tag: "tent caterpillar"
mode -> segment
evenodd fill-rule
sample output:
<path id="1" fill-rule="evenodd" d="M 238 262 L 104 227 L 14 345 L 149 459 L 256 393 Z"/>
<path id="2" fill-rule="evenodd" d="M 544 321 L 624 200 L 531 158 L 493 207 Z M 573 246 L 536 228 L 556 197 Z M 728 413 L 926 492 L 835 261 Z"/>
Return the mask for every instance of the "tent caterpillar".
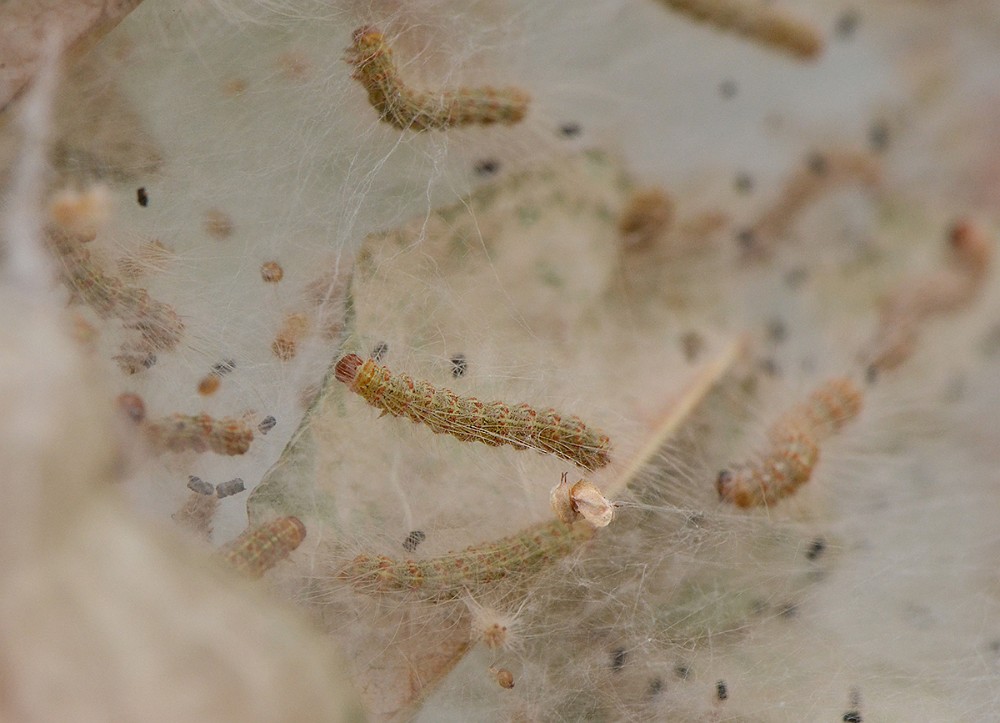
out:
<path id="1" fill-rule="evenodd" d="M 716 486 L 720 499 L 742 508 L 771 505 L 796 492 L 799 487 L 808 481 L 819 458 L 820 443 L 860 413 L 862 405 L 862 393 L 854 383 L 846 378 L 835 378 L 828 381 L 812 393 L 807 400 L 788 411 L 769 430 L 770 448 L 756 461 L 722 471 L 717 478 Z"/>
<path id="2" fill-rule="evenodd" d="M 861 151 L 835 150 L 811 155 L 805 164 L 789 177 L 778 199 L 759 217 L 754 225 L 743 232 L 746 247 L 744 251 L 748 258 L 759 260 L 769 256 L 806 209 L 833 191 L 853 183 L 866 188 L 876 188 L 881 181 L 882 171 L 881 164 L 874 154 Z"/>
<path id="3" fill-rule="evenodd" d="M 673 10 L 687 15 L 695 20 L 707 23 L 721 30 L 729 31 L 761 44 L 803 59 L 814 59 L 823 50 L 823 40 L 815 29 L 777 9 L 741 0 L 660 0 L 663 4 Z"/>
<path id="4" fill-rule="evenodd" d="M 205 413 L 197 415 L 174 414 L 160 420 L 148 422 L 145 426 L 145 432 L 152 446 L 158 451 L 180 452 L 189 449 L 199 452 L 209 450 L 222 455 L 241 455 L 247 452 L 254 437 L 253 430 L 241 420 L 234 418 L 226 418 L 216 419 Z"/>
<path id="5" fill-rule="evenodd" d="M 948 239 L 950 256 L 947 268 L 936 273 L 906 281 L 890 293 L 882 305 L 877 331 L 873 342 L 869 370 L 871 374 L 896 368 L 913 354 L 921 326 L 930 317 L 959 310 L 973 301 L 981 288 L 988 272 L 992 253 L 990 240 L 980 228 L 968 222 L 959 222 L 952 227 Z"/>
<path id="6" fill-rule="evenodd" d="M 299 547 L 306 536 L 306 527 L 297 517 L 288 516 L 279 518 L 246 531 L 237 538 L 220 549 L 219 553 L 233 568 L 255 579 L 260 577 Z"/>
<path id="7" fill-rule="evenodd" d="M 349 48 L 346 60 L 356 68 L 352 76 L 367 89 L 369 102 L 378 112 L 381 120 L 401 130 L 444 130 L 452 127 L 472 125 L 514 124 L 524 119 L 530 100 L 530 95 L 515 87 L 494 88 L 489 86 L 473 87 L 462 87 L 449 91 L 434 92 L 413 90 L 404 83 L 392 58 L 392 51 L 381 32 L 371 26 L 364 26 L 353 32 L 353 45 Z"/>
<path id="8" fill-rule="evenodd" d="M 434 598 L 454 598 L 469 590 L 479 590 L 482 586 L 498 582 L 514 575 L 526 575 L 539 572 L 550 563 L 567 555 L 592 536 L 594 529 L 588 525 L 568 526 L 559 521 L 550 521 L 529 528 L 515 535 L 498 540 L 469 547 L 463 551 L 425 560 L 397 560 L 381 555 L 374 556 L 360 555 L 338 573 L 338 578 L 353 585 L 361 593 L 372 594 L 420 592 Z"/>
<path id="9" fill-rule="evenodd" d="M 563 417 L 552 409 L 537 410 L 523 403 L 512 407 L 498 401 L 483 402 L 473 397 L 461 397 L 446 389 L 439 389 L 424 381 L 416 381 L 404 374 L 392 374 L 387 368 L 371 359 L 364 361 L 355 354 L 348 354 L 337 362 L 335 369 L 336 378 L 375 407 L 395 416 L 406 416 L 415 422 L 422 422 L 439 434 L 447 433 L 462 441 L 478 441 L 493 446 L 510 445 L 519 450 L 529 448 L 553 454 L 590 471 L 610 464 L 609 436 L 589 428 L 576 416 Z"/>

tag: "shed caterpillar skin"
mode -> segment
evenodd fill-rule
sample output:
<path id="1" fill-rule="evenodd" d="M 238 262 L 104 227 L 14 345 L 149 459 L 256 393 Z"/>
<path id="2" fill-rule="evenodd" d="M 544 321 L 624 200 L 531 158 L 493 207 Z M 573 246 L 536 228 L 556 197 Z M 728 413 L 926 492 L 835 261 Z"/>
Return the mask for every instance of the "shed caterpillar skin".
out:
<path id="1" fill-rule="evenodd" d="M 877 331 L 871 346 L 869 370 L 876 373 L 895 369 L 908 359 L 914 352 L 922 325 L 931 317 L 959 310 L 972 302 L 978 294 L 988 273 L 992 254 L 991 242 L 982 230 L 973 224 L 961 222 L 953 225 L 948 238 L 950 256 L 947 268 L 937 273 L 906 281 L 888 295 L 882 305 Z"/>
<path id="2" fill-rule="evenodd" d="M 235 569 L 253 578 L 257 579 L 298 548 L 306 536 L 306 527 L 297 517 L 288 516 L 279 518 L 246 531 L 237 538 L 220 549 L 219 554 Z"/>
<path id="3" fill-rule="evenodd" d="M 848 378 L 833 378 L 813 392 L 805 402 L 789 410 L 774 424 L 769 433 L 770 447 L 757 461 L 725 470 L 719 474 L 716 484 L 720 499 L 742 508 L 771 505 L 796 492 L 799 487 L 808 481 L 818 460 L 821 442 L 859 414 L 862 407 L 862 391 Z"/>
<path id="4" fill-rule="evenodd" d="M 590 471 L 610 464 L 610 441 L 607 435 L 591 429 L 577 416 L 560 416 L 554 409 L 537 410 L 523 403 L 512 407 L 498 401 L 484 402 L 472 397 L 461 397 L 446 389 L 439 389 L 427 382 L 414 380 L 406 374 L 393 374 L 384 366 L 370 359 L 364 361 L 356 354 L 348 354 L 339 360 L 335 368 L 335 377 L 372 405 L 393 416 L 405 416 L 416 422 L 422 422 L 439 434 L 447 433 L 462 441 L 477 441 L 493 446 L 510 445 L 520 450 L 530 448 L 553 454 Z"/>
<path id="5" fill-rule="evenodd" d="M 412 90 L 404 83 L 392 58 L 392 51 L 381 32 L 372 27 L 366 26 L 356 30 L 346 60 L 357 69 L 352 76 L 367 89 L 369 102 L 378 112 L 381 120 L 401 130 L 444 130 L 449 128 L 469 125 L 516 124 L 525 117 L 531 97 L 520 89 L 513 87 L 496 88 L 485 86 L 437 92 Z"/>
<path id="6" fill-rule="evenodd" d="M 145 289 L 125 282 L 103 270 L 93 259 L 82 241 L 57 229 L 50 229 L 48 236 L 52 247 L 62 261 L 62 275 L 76 297 L 91 307 L 100 317 L 118 317 L 126 327 L 140 332 L 140 339 L 128 344 L 128 351 L 151 355 L 158 351 L 173 350 L 181 340 L 185 326 L 171 305 L 153 299 Z"/>
<path id="7" fill-rule="evenodd" d="M 145 423 L 145 433 L 151 444 L 158 451 L 180 452 L 187 450 L 202 452 L 209 450 L 222 455 L 241 455 L 247 452 L 254 438 L 253 430 L 243 421 L 235 418 L 226 418 L 216 419 L 206 414 L 192 415 L 174 414 L 162 419 Z"/>
<path id="8" fill-rule="evenodd" d="M 743 0 L 659 0 L 667 7 L 695 19 L 709 24 L 721 30 L 732 32 L 763 45 L 792 55 L 801 59 L 812 59 L 818 56 L 823 48 L 822 38 L 813 27 L 786 14 L 780 10 Z"/>
<path id="9" fill-rule="evenodd" d="M 458 597 L 468 590 L 480 590 L 483 586 L 498 582 L 514 575 L 529 575 L 539 572 L 552 562 L 567 555 L 592 536 L 595 529 L 585 524 L 569 526 L 559 521 L 552 521 L 531 527 L 515 535 L 491 542 L 472 546 L 461 552 L 423 560 L 397 560 L 381 555 L 376 556 L 360 555 L 338 573 L 338 578 L 353 585 L 360 592 L 372 595 L 390 593 L 420 593 L 437 599 Z"/>

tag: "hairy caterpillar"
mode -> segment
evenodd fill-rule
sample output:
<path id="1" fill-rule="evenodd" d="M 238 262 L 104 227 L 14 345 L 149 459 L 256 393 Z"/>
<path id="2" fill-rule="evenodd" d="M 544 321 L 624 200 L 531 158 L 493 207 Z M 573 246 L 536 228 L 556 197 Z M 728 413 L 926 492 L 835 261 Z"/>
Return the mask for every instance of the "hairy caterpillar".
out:
<path id="1" fill-rule="evenodd" d="M 190 449 L 200 453 L 209 450 L 221 455 L 241 455 L 248 451 L 254 437 L 253 430 L 241 420 L 233 418 L 216 419 L 206 414 L 192 415 L 174 414 L 160 420 L 148 422 L 145 426 L 145 433 L 154 449 L 161 451 L 179 452 Z"/>
<path id="2" fill-rule="evenodd" d="M 525 403 L 511 407 L 499 401 L 483 402 L 473 397 L 461 397 L 446 389 L 439 389 L 427 382 L 414 380 L 405 374 L 392 374 L 387 368 L 371 359 L 364 361 L 356 354 L 348 354 L 338 361 L 335 368 L 336 378 L 375 407 L 395 416 L 406 416 L 415 422 L 422 422 L 439 434 L 447 433 L 463 441 L 478 441 L 492 446 L 509 445 L 519 449 L 531 448 L 556 455 L 590 471 L 610 464 L 610 439 L 605 435 L 588 427 L 576 416 L 561 417 L 554 409 L 536 410 Z"/>
<path id="3" fill-rule="evenodd" d="M 872 153 L 842 150 L 812 155 L 804 166 L 800 168 L 787 180 L 778 200 L 761 215 L 753 226 L 742 233 L 747 240 L 746 256 L 763 258 L 771 253 L 779 240 L 786 236 L 790 228 L 805 209 L 834 189 L 850 184 L 858 184 L 869 188 L 877 186 L 881 179 L 881 164 Z"/>
<path id="4" fill-rule="evenodd" d="M 720 499 L 742 508 L 770 505 L 796 492 L 799 487 L 808 481 L 819 458 L 820 443 L 860 413 L 862 405 L 862 393 L 854 383 L 846 378 L 835 378 L 828 381 L 812 393 L 806 401 L 785 413 L 769 431 L 769 448 L 757 461 L 722 471 L 717 478 L 716 486 Z"/>
<path id="5" fill-rule="evenodd" d="M 659 0 L 671 9 L 724 30 L 732 32 L 774 49 L 805 59 L 815 58 L 822 51 L 823 41 L 816 30 L 803 22 L 795 19 L 774 8 L 740 0 Z"/>
<path id="6" fill-rule="evenodd" d="M 873 373 L 894 369 L 911 356 L 915 349 L 921 326 L 929 317 L 958 310 L 972 302 L 978 293 L 988 272 L 992 253 L 990 241 L 980 229 L 971 223 L 961 222 L 953 225 L 948 238 L 950 256 L 947 268 L 937 273 L 904 282 L 887 297 L 883 302 L 868 369 Z"/>
<path id="7" fill-rule="evenodd" d="M 80 238 L 66 234 L 56 229 L 50 229 L 48 236 L 51 244 L 63 263 L 63 277 L 78 298 L 91 307 L 99 315 L 105 318 L 113 316 L 120 319 L 126 327 L 140 332 L 140 339 L 125 343 L 123 350 L 127 359 L 148 359 L 155 356 L 155 352 L 173 349 L 179 342 L 184 332 L 184 324 L 171 306 L 153 299 L 145 289 L 124 282 L 118 278 L 106 273 L 92 260 L 91 255 Z M 123 370 L 132 373 L 152 364 L 136 363 Z"/>
<path id="8" fill-rule="evenodd" d="M 364 26 L 353 33 L 353 44 L 348 52 L 347 61 L 357 69 L 352 76 L 367 89 L 369 102 L 378 112 L 381 120 L 401 130 L 439 130 L 468 125 L 514 124 L 524 119 L 530 100 L 530 95 L 515 87 L 494 88 L 489 86 L 469 88 L 462 87 L 451 91 L 434 92 L 413 90 L 404 83 L 392 58 L 392 52 L 382 33 L 372 27 Z"/>
<path id="9" fill-rule="evenodd" d="M 220 549 L 219 553 L 233 568 L 254 578 L 259 578 L 298 548 L 306 536 L 306 527 L 297 517 L 288 516 L 279 518 L 246 531 L 237 538 Z"/>
<path id="10" fill-rule="evenodd" d="M 631 196 L 618 221 L 618 229 L 625 242 L 626 249 L 636 249 L 650 246 L 669 229 L 674 217 L 674 202 L 663 188 L 652 187 L 635 191 Z"/>
<path id="11" fill-rule="evenodd" d="M 491 542 L 472 546 L 461 552 L 424 560 L 397 560 L 381 555 L 373 557 L 361 554 L 337 574 L 340 579 L 351 584 L 360 592 L 371 594 L 421 592 L 433 598 L 457 597 L 468 589 L 480 590 L 482 586 L 498 582 L 511 576 L 537 573 L 550 563 L 568 554 L 593 535 L 594 528 L 584 524 L 569 526 L 559 521 L 552 521 L 531 527 L 515 535 Z"/>

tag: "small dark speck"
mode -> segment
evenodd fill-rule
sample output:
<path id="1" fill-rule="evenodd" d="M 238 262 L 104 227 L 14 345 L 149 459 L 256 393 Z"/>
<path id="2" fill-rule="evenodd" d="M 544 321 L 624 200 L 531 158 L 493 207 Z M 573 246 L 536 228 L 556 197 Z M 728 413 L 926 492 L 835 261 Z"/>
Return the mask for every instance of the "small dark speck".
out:
<path id="1" fill-rule="evenodd" d="M 778 608 L 778 614 L 783 618 L 789 619 L 797 617 L 798 613 L 798 605 L 793 602 L 787 602 L 782 604 Z"/>
<path id="2" fill-rule="evenodd" d="M 770 340 L 775 343 L 782 343 L 787 337 L 787 328 L 783 320 L 778 318 L 774 318 L 767 323 L 767 333 Z"/>
<path id="3" fill-rule="evenodd" d="M 802 286 L 808 278 L 809 274 L 805 268 L 800 267 L 788 271 L 785 276 L 785 282 L 788 287 L 794 290 Z"/>
<path id="4" fill-rule="evenodd" d="M 873 151 L 878 152 L 884 151 L 888 148 L 889 142 L 889 128 L 885 122 L 879 121 L 872 125 L 868 135 L 869 143 Z"/>
<path id="5" fill-rule="evenodd" d="M 157 356 L 154 354 L 150 354 L 142 359 L 141 363 L 144 368 L 148 369 L 154 366 L 157 362 Z"/>
<path id="6" fill-rule="evenodd" d="M 679 678 L 685 680 L 689 679 L 691 674 L 691 670 L 689 666 L 683 664 L 679 664 L 675 666 L 674 671 L 675 675 Z"/>
<path id="7" fill-rule="evenodd" d="M 377 362 L 381 360 L 387 353 L 389 348 L 387 343 L 383 341 L 378 343 L 373 349 L 371 355 L 373 360 Z"/>
<path id="8" fill-rule="evenodd" d="M 719 85 L 719 91 L 721 96 L 725 99 L 730 99 L 736 96 L 738 91 L 738 86 L 735 80 L 731 79 L 724 79 Z"/>
<path id="9" fill-rule="evenodd" d="M 222 376 L 231 372 L 236 368 L 236 362 L 231 359 L 226 359 L 213 366 L 212 373 L 218 376 Z"/>
<path id="10" fill-rule="evenodd" d="M 491 176 L 498 172 L 500 168 L 500 163 L 493 159 L 486 159 L 476 162 L 474 170 L 478 176 L 485 177 Z"/>
<path id="11" fill-rule="evenodd" d="M 846 40 L 852 38 L 860 23 L 861 19 L 860 13 L 853 9 L 845 11 L 837 20 L 835 27 L 835 32 L 838 38 Z"/>
<path id="12" fill-rule="evenodd" d="M 806 552 L 806 558 L 811 561 L 818 559 L 822 555 L 826 548 L 826 543 L 825 539 L 821 537 L 816 537 L 810 544 Z"/>
<path id="13" fill-rule="evenodd" d="M 877 382 L 879 374 L 877 366 L 872 364 L 867 367 L 865 374 L 866 381 L 869 385 L 873 385 Z"/>
<path id="14" fill-rule="evenodd" d="M 692 362 L 696 360 L 703 350 L 705 346 L 705 341 L 703 337 L 694 330 L 689 330 L 680 337 L 681 345 L 685 358 L 688 362 Z"/>
<path id="15" fill-rule="evenodd" d="M 426 534 L 420 530 L 415 530 L 410 532 L 402 543 L 402 547 L 408 552 L 413 552 L 422 541 L 426 538 Z"/>
<path id="16" fill-rule="evenodd" d="M 749 251 L 754 247 L 756 239 L 753 229 L 749 228 L 745 228 L 738 232 L 736 238 L 738 245 L 745 251 Z"/>
<path id="17" fill-rule="evenodd" d="M 762 373 L 771 378 L 777 378 L 781 376 L 781 370 L 780 366 L 775 359 L 768 357 L 760 360 L 759 365 Z"/>
<path id="18" fill-rule="evenodd" d="M 245 490 L 245 486 L 244 481 L 240 478 L 235 478 L 226 482 L 218 484 L 216 487 L 216 494 L 220 499 L 237 494 Z"/>
<path id="19" fill-rule="evenodd" d="M 828 162 L 825 156 L 820 153 L 811 153 L 807 160 L 807 167 L 812 173 L 818 176 L 822 176 L 826 174 L 828 170 Z"/>
<path id="20" fill-rule="evenodd" d="M 137 201 L 141 207 L 147 207 L 149 200 L 145 187 L 141 187 L 137 189 Z"/>
<path id="21" fill-rule="evenodd" d="M 623 648 L 618 648 L 612 651 L 612 660 L 611 667 L 614 672 L 619 672 L 624 668 L 627 658 L 627 651 Z"/>
<path id="22" fill-rule="evenodd" d="M 258 424 L 258 430 L 261 434 L 265 435 L 275 427 L 277 423 L 276 417 L 268 415 Z"/>
<path id="23" fill-rule="evenodd" d="M 863 719 L 861 715 L 860 711 L 855 710 L 851 710 L 844 713 L 842 720 L 845 723 L 862 723 Z"/>
<path id="24" fill-rule="evenodd" d="M 665 682 L 660 678 L 658 677 L 653 679 L 650 683 L 648 687 L 648 695 L 652 697 L 657 695 L 662 692 L 665 687 Z"/>
<path id="25" fill-rule="evenodd" d="M 573 138 L 580 135 L 582 128 L 577 122 L 569 122 L 561 125 L 559 131 L 562 136 L 566 138 Z"/>
<path id="26" fill-rule="evenodd" d="M 210 483 L 206 482 L 199 477 L 193 475 L 189 475 L 187 487 L 194 492 L 203 495 L 211 495 L 215 491 L 213 487 Z"/>
<path id="27" fill-rule="evenodd" d="M 1000 639 L 994 639 L 989 643 L 989 647 L 990 651 L 996 654 L 1000 654 Z"/>
<path id="28" fill-rule="evenodd" d="M 716 693 L 718 700 L 723 701 L 727 700 L 728 696 L 728 690 L 726 682 L 723 680 L 719 680 L 716 684 Z"/>
<path id="29" fill-rule="evenodd" d="M 741 172 L 736 175 L 734 185 L 737 191 L 744 194 L 751 192 L 754 186 L 754 182 L 752 177 L 749 174 Z"/>
<path id="30" fill-rule="evenodd" d="M 464 354 L 455 354 L 450 360 L 452 367 L 451 373 L 454 378 L 458 378 L 464 376 L 468 367 L 468 363 Z"/>

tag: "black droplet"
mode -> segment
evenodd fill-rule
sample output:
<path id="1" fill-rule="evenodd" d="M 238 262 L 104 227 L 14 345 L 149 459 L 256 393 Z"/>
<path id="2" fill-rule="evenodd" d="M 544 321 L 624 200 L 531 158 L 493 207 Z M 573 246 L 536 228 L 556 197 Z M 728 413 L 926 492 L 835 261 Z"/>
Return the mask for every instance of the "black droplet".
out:
<path id="1" fill-rule="evenodd" d="M 863 719 L 859 710 L 852 710 L 844 713 L 842 720 L 845 723 L 862 723 Z"/>
<path id="2" fill-rule="evenodd" d="M 147 207 L 149 200 L 145 187 L 139 187 L 137 190 L 137 201 L 141 207 Z"/>
<path id="3" fill-rule="evenodd" d="M 499 171 L 500 167 L 500 163 L 494 159 L 485 159 L 477 162 L 474 167 L 474 170 L 476 174 L 482 177 L 487 177 L 493 175 Z"/>
<path id="4" fill-rule="evenodd" d="M 258 430 L 261 434 L 266 435 L 270 431 L 276 426 L 277 422 L 274 416 L 269 415 L 260 422 L 258 426 Z"/>
<path id="5" fill-rule="evenodd" d="M 402 544 L 403 548 L 408 552 L 413 552 L 417 547 L 426 537 L 425 532 L 418 530 L 414 530 L 409 533 Z"/>
<path id="6" fill-rule="evenodd" d="M 373 360 L 380 361 L 387 353 L 389 348 L 386 342 L 382 341 L 377 344 L 373 349 L 371 355 Z"/>
<path id="7" fill-rule="evenodd" d="M 467 360 L 464 354 L 459 353 L 452 356 L 450 360 L 452 367 L 451 373 L 454 378 L 458 378 L 464 376 L 467 370 L 468 364 Z"/>

